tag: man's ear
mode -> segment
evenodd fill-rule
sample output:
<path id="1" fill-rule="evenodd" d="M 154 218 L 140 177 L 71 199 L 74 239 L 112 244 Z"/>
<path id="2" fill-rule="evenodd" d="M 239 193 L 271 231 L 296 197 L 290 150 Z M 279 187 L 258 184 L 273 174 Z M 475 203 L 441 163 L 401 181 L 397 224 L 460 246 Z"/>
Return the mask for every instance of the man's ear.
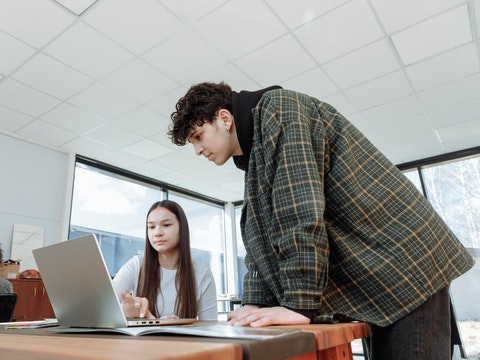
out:
<path id="1" fill-rule="evenodd" d="M 233 116 L 228 109 L 220 109 L 218 115 L 219 113 L 219 118 L 227 130 L 229 132 L 233 124 Z"/>

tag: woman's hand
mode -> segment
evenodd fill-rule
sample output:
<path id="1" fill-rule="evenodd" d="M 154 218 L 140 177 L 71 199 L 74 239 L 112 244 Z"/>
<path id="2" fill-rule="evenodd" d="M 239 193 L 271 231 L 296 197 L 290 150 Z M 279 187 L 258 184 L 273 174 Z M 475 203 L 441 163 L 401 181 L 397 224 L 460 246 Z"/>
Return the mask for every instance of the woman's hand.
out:
<path id="1" fill-rule="evenodd" d="M 310 319 L 298 313 L 283 307 L 273 307 L 269 308 L 265 307 L 263 308 L 253 305 L 245 305 L 244 307 L 236 309 L 235 311 L 231 312 L 227 315 L 229 325 L 238 326 L 243 326 L 260 327 L 272 325 L 293 325 L 308 324 L 310 323 Z"/>
<path id="2" fill-rule="evenodd" d="M 149 304 L 147 299 L 143 297 L 133 297 L 133 295 L 122 292 L 121 294 L 122 300 L 122 306 L 124 313 L 127 318 L 155 318 L 148 309 Z"/>

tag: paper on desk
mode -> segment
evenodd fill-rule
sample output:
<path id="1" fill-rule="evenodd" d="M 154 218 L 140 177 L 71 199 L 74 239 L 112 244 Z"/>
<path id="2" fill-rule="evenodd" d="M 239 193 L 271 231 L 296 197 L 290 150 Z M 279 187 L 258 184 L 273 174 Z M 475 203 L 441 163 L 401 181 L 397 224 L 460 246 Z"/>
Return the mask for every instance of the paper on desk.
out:
<path id="1" fill-rule="evenodd" d="M 284 336 L 295 333 L 301 332 L 301 330 L 296 328 L 284 328 L 266 327 L 262 328 L 240 327 L 218 324 L 201 324 L 203 325 L 155 326 L 120 328 L 69 328 L 59 327 L 52 330 L 61 333 L 65 332 L 70 333 L 82 333 L 103 332 L 118 333 L 135 336 L 140 336 L 149 334 L 168 335 L 185 335 L 207 337 L 246 339 L 261 340 L 270 339 L 275 337 Z"/>
<path id="2" fill-rule="evenodd" d="M 26 321 L 4 322 L 0 322 L 0 327 L 3 327 L 9 329 L 25 329 L 40 328 L 54 326 L 58 325 L 57 319 L 44 319 L 46 320 Z"/>

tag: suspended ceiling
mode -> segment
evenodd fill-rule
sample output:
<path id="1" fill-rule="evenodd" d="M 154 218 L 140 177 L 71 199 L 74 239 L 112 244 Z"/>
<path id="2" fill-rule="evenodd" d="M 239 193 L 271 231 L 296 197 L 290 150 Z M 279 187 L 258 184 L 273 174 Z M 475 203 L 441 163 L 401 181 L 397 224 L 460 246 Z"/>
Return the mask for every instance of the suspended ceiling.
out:
<path id="1" fill-rule="evenodd" d="M 195 155 L 191 146 L 175 147 L 166 137 L 169 118 L 176 102 L 193 83 L 205 81 L 226 81 L 236 90 L 253 90 L 275 84 L 310 94 L 335 106 L 361 130 L 396 164 L 412 161 L 480 145 L 480 91 L 479 48 L 480 0 L 461 1 L 451 0 L 229 0 L 81 0 L 0 0 L 0 129 L 3 133 L 84 156 L 223 201 L 242 200 L 244 174 L 231 163 L 218 167 Z"/>

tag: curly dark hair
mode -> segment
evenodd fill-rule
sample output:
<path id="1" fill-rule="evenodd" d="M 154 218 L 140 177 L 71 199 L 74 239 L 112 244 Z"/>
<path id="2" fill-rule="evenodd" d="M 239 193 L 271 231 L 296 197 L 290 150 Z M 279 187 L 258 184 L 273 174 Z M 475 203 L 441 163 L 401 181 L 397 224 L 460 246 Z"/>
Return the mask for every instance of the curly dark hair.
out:
<path id="1" fill-rule="evenodd" d="M 228 109 L 231 113 L 231 96 L 232 90 L 230 86 L 223 82 L 218 83 L 204 82 L 192 86 L 188 91 L 185 96 L 179 99 L 176 105 L 176 111 L 171 114 L 171 123 L 167 134 L 173 143 L 180 146 L 184 146 L 191 131 L 194 126 L 200 126 L 206 122 L 213 123 L 220 109 Z"/>

